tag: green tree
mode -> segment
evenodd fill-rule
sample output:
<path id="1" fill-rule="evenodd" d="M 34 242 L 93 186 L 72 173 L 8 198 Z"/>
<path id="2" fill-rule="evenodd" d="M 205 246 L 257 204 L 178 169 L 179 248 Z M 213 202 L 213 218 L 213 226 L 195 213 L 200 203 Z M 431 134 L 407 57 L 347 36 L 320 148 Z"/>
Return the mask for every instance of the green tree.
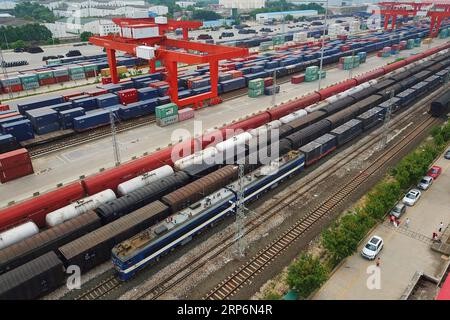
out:
<path id="1" fill-rule="evenodd" d="M 81 41 L 86 42 L 90 39 L 89 38 L 93 36 L 93 33 L 91 32 L 85 31 L 80 34 L 80 37 Z"/>
<path id="2" fill-rule="evenodd" d="M 269 292 L 264 296 L 264 300 L 281 300 L 282 296 L 279 294 L 271 291 Z"/>
<path id="3" fill-rule="evenodd" d="M 294 20 L 294 16 L 290 14 L 289 14 L 285 16 L 284 19 L 286 21 L 293 21 Z"/>
<path id="4" fill-rule="evenodd" d="M 193 20 L 203 20 L 201 21 L 214 20 L 221 19 L 222 17 L 222 16 L 213 11 L 203 10 L 195 10 L 193 13 L 193 17 L 192 15 Z"/>
<path id="5" fill-rule="evenodd" d="M 16 41 L 12 43 L 11 42 L 11 47 L 14 49 L 19 48 L 23 48 L 27 45 L 26 44 L 23 40 L 18 40 Z"/>
<path id="6" fill-rule="evenodd" d="M 14 9 L 14 15 L 19 18 L 22 18 L 26 20 L 34 20 L 43 22 L 47 22 L 51 23 L 55 21 L 56 19 L 52 11 L 44 6 L 34 2 L 32 3 L 27 1 L 22 3 L 17 3 Z"/>
<path id="7" fill-rule="evenodd" d="M 308 297 L 311 293 L 322 285 L 326 281 L 328 272 L 326 267 L 321 263 L 319 259 L 315 258 L 308 254 L 302 254 L 294 263 L 289 266 L 287 278 L 286 280 L 289 287 L 297 293 L 299 297 L 304 299 Z"/>

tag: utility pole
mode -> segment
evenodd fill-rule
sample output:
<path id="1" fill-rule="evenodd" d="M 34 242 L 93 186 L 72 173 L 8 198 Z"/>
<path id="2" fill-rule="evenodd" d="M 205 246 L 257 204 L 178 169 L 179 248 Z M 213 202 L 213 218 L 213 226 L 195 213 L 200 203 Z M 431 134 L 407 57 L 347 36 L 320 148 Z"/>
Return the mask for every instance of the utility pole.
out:
<path id="1" fill-rule="evenodd" d="M 236 220 L 235 224 L 236 232 L 236 248 L 235 255 L 237 259 L 242 259 L 245 255 L 245 251 L 246 243 L 244 238 L 245 230 L 245 213 L 246 209 L 244 205 L 245 194 L 244 193 L 245 164 L 239 164 L 238 183 L 238 188 L 236 191 L 237 198 L 236 201 Z"/>
<path id="2" fill-rule="evenodd" d="M 389 105 L 388 106 L 384 121 L 383 127 L 382 146 L 383 150 L 387 145 L 388 139 L 388 134 L 390 121 L 392 109 L 392 104 L 394 96 L 394 91 L 393 89 L 390 93 Z"/>
<path id="3" fill-rule="evenodd" d="M 322 72 L 323 67 L 324 49 L 324 45 L 325 33 L 327 29 L 327 22 L 328 4 L 328 0 L 326 2 L 325 13 L 323 31 L 321 45 L 321 53 L 320 64 L 319 73 L 318 86 L 318 90 L 322 89 L 321 88 Z"/>
<path id="4" fill-rule="evenodd" d="M 113 148 L 115 163 L 116 166 L 120 165 L 121 161 L 120 154 L 120 149 L 118 144 L 117 135 L 117 129 L 115 123 L 115 116 L 112 110 L 110 110 L 110 116 L 111 132 L 112 138 Z"/>

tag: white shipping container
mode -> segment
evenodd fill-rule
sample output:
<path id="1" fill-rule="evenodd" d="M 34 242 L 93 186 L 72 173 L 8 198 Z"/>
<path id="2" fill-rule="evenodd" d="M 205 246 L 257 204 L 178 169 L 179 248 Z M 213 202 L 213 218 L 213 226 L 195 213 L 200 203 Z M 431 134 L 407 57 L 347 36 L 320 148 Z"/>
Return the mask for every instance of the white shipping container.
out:
<path id="1" fill-rule="evenodd" d="M 118 186 L 118 193 L 122 196 L 130 193 L 140 188 L 148 185 L 158 180 L 166 177 L 174 173 L 174 171 L 171 166 L 165 165 L 161 167 L 129 180 L 122 183 Z"/>
<path id="2" fill-rule="evenodd" d="M 159 28 L 157 27 L 145 27 L 143 28 L 132 28 L 132 32 L 133 34 L 132 38 L 135 39 L 139 39 L 155 37 L 159 36 Z"/>
<path id="3" fill-rule="evenodd" d="M 140 58 L 149 60 L 154 58 L 155 56 L 155 49 L 154 47 L 144 46 L 140 46 L 136 47 L 136 56 Z"/>
<path id="4" fill-rule="evenodd" d="M 69 205 L 54 211 L 46 215 L 46 224 L 51 227 L 53 227 L 66 221 L 88 212 L 89 210 L 93 210 L 97 208 L 101 205 L 109 201 L 116 199 L 115 193 L 112 190 L 108 189 L 88 197 L 78 200 L 73 203 Z"/>
<path id="5" fill-rule="evenodd" d="M 40 231 L 37 225 L 33 222 L 30 221 L 0 233 L 0 250 L 5 248 L 13 244 L 23 240 L 36 234 Z"/>
<path id="6" fill-rule="evenodd" d="M 168 23 L 167 18 L 167 17 L 162 16 L 158 16 L 156 17 L 155 18 L 155 23 L 158 24 L 166 24 Z"/>

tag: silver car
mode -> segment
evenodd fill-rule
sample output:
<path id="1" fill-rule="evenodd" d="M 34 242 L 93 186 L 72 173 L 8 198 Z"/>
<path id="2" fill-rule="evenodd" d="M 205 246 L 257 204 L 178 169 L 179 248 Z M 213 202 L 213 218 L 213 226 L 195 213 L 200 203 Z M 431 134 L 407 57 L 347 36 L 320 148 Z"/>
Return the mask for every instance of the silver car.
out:
<path id="1" fill-rule="evenodd" d="M 397 219 L 401 217 L 406 211 L 406 205 L 400 202 L 391 210 L 390 215 L 391 215 L 397 218 Z"/>
<path id="2" fill-rule="evenodd" d="M 422 190 L 426 190 L 431 186 L 433 182 L 433 178 L 429 176 L 426 176 L 421 179 L 422 180 L 418 183 L 417 187 Z"/>

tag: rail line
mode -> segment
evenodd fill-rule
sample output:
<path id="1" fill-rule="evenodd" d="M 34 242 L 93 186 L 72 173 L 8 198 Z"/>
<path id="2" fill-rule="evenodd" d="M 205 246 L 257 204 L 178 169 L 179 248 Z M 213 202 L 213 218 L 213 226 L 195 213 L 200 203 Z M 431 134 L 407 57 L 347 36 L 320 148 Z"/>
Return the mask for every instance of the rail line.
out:
<path id="1" fill-rule="evenodd" d="M 229 233 L 215 245 L 211 247 L 205 252 L 191 260 L 182 267 L 178 269 L 176 273 L 169 275 L 148 290 L 136 297 L 137 300 L 150 299 L 156 299 L 169 290 L 187 278 L 194 272 L 207 264 L 210 260 L 215 258 L 221 254 L 223 250 L 231 247 L 234 243 L 234 233 Z M 263 224 L 281 210 L 294 205 L 298 201 L 299 197 L 303 192 L 296 191 L 278 200 L 258 214 L 258 218 L 262 221 L 255 223 L 256 218 L 246 223 L 246 235 L 254 230 Z M 381 141 L 383 137 L 377 136 L 377 138 L 373 139 L 369 143 L 362 146 L 343 159 L 341 159 L 324 171 L 301 184 L 308 185 L 308 190 L 313 188 L 328 178 L 328 177 L 360 155 Z M 93 300 L 102 298 L 123 284 L 115 277 L 113 276 L 107 279 L 110 283 L 103 281 L 88 291 L 75 299 Z M 415 112 L 405 117 L 395 117 L 391 123 L 391 129 L 398 128 L 415 118 L 421 115 L 425 109 L 424 107 L 418 107 Z M 440 94 L 442 90 L 438 89 L 431 95 L 417 102 L 415 105 L 427 106 L 427 103 Z M 427 116 L 427 120 L 431 119 Z"/>
<path id="2" fill-rule="evenodd" d="M 203 299 L 212 300 L 218 300 L 229 299 L 243 287 L 249 281 L 271 264 L 282 252 L 286 250 L 309 230 L 319 222 L 330 215 L 330 212 L 341 204 L 360 186 L 365 182 L 386 163 L 397 155 L 411 142 L 418 136 L 424 132 L 439 120 L 430 117 L 418 127 L 380 156 L 372 164 L 346 183 L 335 193 L 330 196 L 324 201 L 318 205 L 303 218 L 299 219 L 295 224 L 251 258 L 206 295 Z"/>

